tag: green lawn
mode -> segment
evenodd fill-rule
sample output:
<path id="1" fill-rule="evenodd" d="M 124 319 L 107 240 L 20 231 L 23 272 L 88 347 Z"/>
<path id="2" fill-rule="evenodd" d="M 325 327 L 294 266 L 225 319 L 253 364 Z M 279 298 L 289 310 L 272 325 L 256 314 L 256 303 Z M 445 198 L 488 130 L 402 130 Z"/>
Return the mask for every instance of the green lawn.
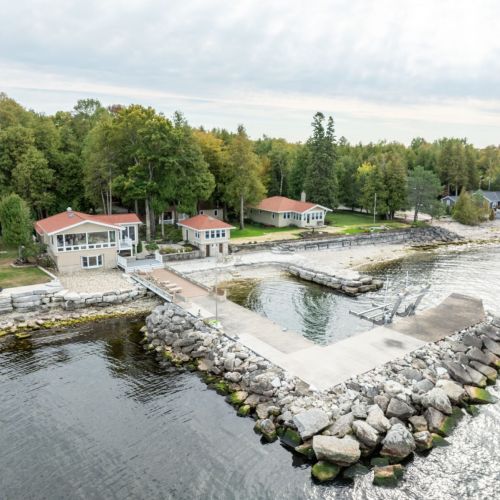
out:
<path id="1" fill-rule="evenodd" d="M 303 229 L 292 227 L 284 227 L 280 228 L 276 227 L 271 227 L 245 222 L 245 230 L 237 229 L 231 230 L 231 239 L 242 238 L 256 237 L 264 235 L 271 233 L 280 232 L 288 232 L 296 230 L 298 231 Z M 237 227 L 239 225 L 236 223 L 233 224 Z"/>
<path id="2" fill-rule="evenodd" d="M 329 212 L 326 217 L 326 223 L 333 227 L 339 227 L 346 228 L 341 232 L 344 234 L 355 234 L 369 231 L 372 226 L 388 228 L 397 228 L 408 227 L 408 225 L 399 221 L 384 220 L 377 217 L 374 225 L 373 215 L 354 212 L 348 212 L 340 211 L 338 212 Z M 377 228 L 375 231 L 382 230 Z"/>
<path id="3" fill-rule="evenodd" d="M 5 288 L 43 283 L 50 281 L 50 279 L 48 275 L 36 267 L 25 267 L 15 268 L 11 266 L 11 264 L 17 256 L 17 250 L 4 246 L 0 239 L 0 288 Z"/>

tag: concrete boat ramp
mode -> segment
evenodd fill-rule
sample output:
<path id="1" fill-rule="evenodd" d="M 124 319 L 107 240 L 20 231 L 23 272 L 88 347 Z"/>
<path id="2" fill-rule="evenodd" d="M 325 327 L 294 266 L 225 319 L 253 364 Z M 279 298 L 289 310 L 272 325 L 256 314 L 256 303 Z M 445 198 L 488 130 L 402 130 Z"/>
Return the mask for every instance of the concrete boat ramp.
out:
<path id="1" fill-rule="evenodd" d="M 452 294 L 439 305 L 420 312 L 414 316 L 396 319 L 391 325 L 377 327 L 327 346 L 320 346 L 310 341 L 297 332 L 286 330 L 267 318 L 225 299 L 219 299 L 216 304 L 214 295 L 176 274 L 161 270 L 162 276 L 177 283 L 188 292 L 186 297 L 177 304 L 194 314 L 204 317 L 215 317 L 217 306 L 217 316 L 226 335 L 237 340 L 253 351 L 307 383 L 312 389 L 324 390 L 394 359 L 399 358 L 429 342 L 434 342 L 461 330 L 483 321 L 485 314 L 481 300 L 458 294 Z"/>

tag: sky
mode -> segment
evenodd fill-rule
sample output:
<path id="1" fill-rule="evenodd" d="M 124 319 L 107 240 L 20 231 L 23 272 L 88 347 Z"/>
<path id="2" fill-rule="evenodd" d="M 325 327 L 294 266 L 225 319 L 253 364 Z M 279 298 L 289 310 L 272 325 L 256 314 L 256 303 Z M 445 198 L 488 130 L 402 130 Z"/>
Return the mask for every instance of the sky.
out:
<path id="1" fill-rule="evenodd" d="M 182 111 L 192 126 L 221 127 L 233 130 L 242 122 L 253 139 L 262 136 L 283 137 L 292 141 L 305 141 L 311 132 L 312 117 L 317 110 L 334 117 L 337 135 L 347 137 L 351 142 L 387 140 L 408 143 L 418 135 L 430 140 L 445 136 L 466 137 L 478 147 L 500 143 L 500 38 L 498 31 L 500 4 L 497 0 L 231 0 L 0 0 L 0 89 L 25 106 L 44 113 L 71 109 L 79 98 L 98 98 L 104 105 L 137 103 L 152 106 L 170 117 L 176 109 Z"/>

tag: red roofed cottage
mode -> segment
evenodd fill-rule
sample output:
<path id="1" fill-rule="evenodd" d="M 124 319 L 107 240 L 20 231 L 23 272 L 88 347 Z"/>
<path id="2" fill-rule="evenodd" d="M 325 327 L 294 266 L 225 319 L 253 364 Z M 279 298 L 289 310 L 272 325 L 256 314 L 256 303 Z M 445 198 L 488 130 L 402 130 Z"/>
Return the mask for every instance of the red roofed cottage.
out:
<path id="1" fill-rule="evenodd" d="M 74 211 L 69 207 L 66 211 L 35 222 L 35 229 L 40 240 L 47 245 L 47 250 L 60 272 L 71 272 L 83 269 L 98 268 L 113 268 L 117 266 L 117 254 L 132 255 L 138 242 L 138 228 L 142 221 L 134 214 L 92 215 Z"/>
<path id="2" fill-rule="evenodd" d="M 188 242 L 199 248 L 204 256 L 211 256 L 226 255 L 228 252 L 228 246 L 230 235 L 230 230 L 235 228 L 234 227 L 216 218 L 205 215 L 198 215 L 184 220 L 177 224 L 182 227 L 183 239 Z"/>
<path id="3" fill-rule="evenodd" d="M 305 201 L 305 195 L 303 192 L 301 202 L 281 196 L 275 196 L 264 199 L 256 206 L 249 209 L 249 215 L 250 219 L 256 222 L 270 226 L 281 227 L 291 226 L 292 225 L 304 228 L 322 226 L 325 224 L 325 218 L 326 212 L 332 210 L 320 205 Z"/>

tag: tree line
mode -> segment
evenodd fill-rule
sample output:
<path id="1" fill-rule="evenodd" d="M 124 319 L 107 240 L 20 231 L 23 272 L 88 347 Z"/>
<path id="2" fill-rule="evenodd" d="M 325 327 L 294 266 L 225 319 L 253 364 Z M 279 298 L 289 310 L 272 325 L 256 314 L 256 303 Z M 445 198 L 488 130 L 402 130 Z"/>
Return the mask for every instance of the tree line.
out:
<path id="1" fill-rule="evenodd" d="M 439 194 L 458 194 L 463 190 L 487 189 L 500 191 L 500 147 L 476 148 L 463 138 L 443 138 L 433 142 L 416 137 L 408 147 L 395 141 L 353 145 L 344 137 L 336 138 L 333 119 L 318 112 L 313 116 L 311 137 L 304 143 L 292 143 L 284 139 L 266 137 L 251 141 L 242 125 L 235 131 L 191 127 L 179 111 L 169 118 L 151 108 L 138 105 L 105 107 L 95 99 L 80 100 L 71 111 L 59 111 L 50 116 L 26 109 L 5 94 L 0 94 L 0 196 L 16 193 L 25 200 L 34 218 L 41 218 L 64 210 L 69 206 L 77 210 L 111 213 L 114 203 L 144 215 L 148 241 L 156 234 L 158 215 L 170 209 L 195 215 L 200 202 L 207 201 L 225 209 L 229 217 L 238 219 L 243 227 L 246 206 L 256 203 L 265 196 L 281 195 L 298 199 L 304 190 L 309 200 L 331 208 L 341 206 L 372 211 L 375 197 L 377 214 L 391 219 L 397 210 L 410 206 L 428 210 Z"/>

